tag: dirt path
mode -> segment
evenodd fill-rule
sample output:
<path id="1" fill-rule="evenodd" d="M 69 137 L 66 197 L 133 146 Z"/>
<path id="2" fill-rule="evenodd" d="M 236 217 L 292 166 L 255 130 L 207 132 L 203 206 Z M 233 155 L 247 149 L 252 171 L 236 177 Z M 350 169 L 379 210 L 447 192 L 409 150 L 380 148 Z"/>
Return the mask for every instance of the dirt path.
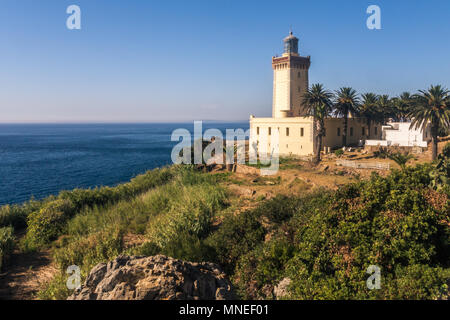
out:
<path id="1" fill-rule="evenodd" d="M 16 248 L 13 253 L 7 266 L 6 272 L 0 274 L 0 300 L 29 300 L 36 299 L 36 294 L 43 286 L 43 284 L 51 280 L 57 271 L 57 269 L 51 264 L 51 251 L 46 251 L 31 253 L 22 253 Z"/>

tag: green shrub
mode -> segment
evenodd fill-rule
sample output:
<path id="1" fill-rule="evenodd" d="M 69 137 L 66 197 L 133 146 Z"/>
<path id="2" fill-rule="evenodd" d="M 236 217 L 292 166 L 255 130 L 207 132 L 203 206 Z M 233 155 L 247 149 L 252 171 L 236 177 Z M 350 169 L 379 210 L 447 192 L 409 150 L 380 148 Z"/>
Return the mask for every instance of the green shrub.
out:
<path id="1" fill-rule="evenodd" d="M 13 236 L 14 231 L 12 227 L 2 227 L 4 228 L 0 228 L 0 270 L 1 272 L 4 268 L 5 264 L 7 261 L 14 248 L 14 234 Z"/>
<path id="2" fill-rule="evenodd" d="M 49 203 L 39 210 L 32 213 L 28 216 L 28 228 L 24 243 L 25 248 L 32 250 L 46 245 L 57 238 L 57 237 L 63 233 L 67 221 L 74 213 L 74 204 L 68 200 L 62 200 L 58 199 Z"/>
<path id="3" fill-rule="evenodd" d="M 230 266 L 227 270 L 244 299 L 272 298 L 271 289 L 284 277 L 291 279 L 288 298 L 299 299 L 434 299 L 448 297 L 448 289 L 450 252 L 449 201 L 448 194 L 429 189 L 431 165 L 420 165 L 413 168 L 409 167 L 402 171 L 394 169 L 387 178 L 374 174 L 367 180 L 345 186 L 333 194 L 319 192 L 300 199 L 282 199 L 266 203 L 245 216 L 252 220 L 238 223 L 237 218 L 231 229 L 226 222 L 211 238 L 219 237 L 213 244 L 219 254 L 217 260 Z M 370 264 L 381 267 L 382 284 L 380 290 L 368 290 L 366 282 L 369 275 L 365 272 Z M 260 230 L 258 236 L 253 235 L 254 230 Z"/>
<path id="4" fill-rule="evenodd" d="M 214 256 L 214 249 L 207 245 L 204 240 L 194 235 L 184 232 L 183 232 L 169 242 L 162 248 L 151 242 L 146 242 L 141 246 L 132 250 L 130 253 L 134 255 L 138 255 L 151 256 L 161 254 L 186 261 L 205 262 L 213 261 Z"/>
<path id="5" fill-rule="evenodd" d="M 40 209 L 44 201 L 31 200 L 21 205 L 6 205 L 0 207 L 0 227 L 12 226 L 17 230 L 21 229 L 26 228 L 27 224 L 26 223 L 27 218 L 30 213 Z"/>
<path id="6" fill-rule="evenodd" d="M 338 150 L 334 150 L 336 151 L 334 152 L 337 157 L 341 157 L 344 153 L 345 152 L 341 149 L 336 149 Z"/>
<path id="7" fill-rule="evenodd" d="M 63 273 L 70 265 L 76 265 L 80 267 L 82 276 L 83 277 L 87 276 L 92 267 L 101 262 L 106 262 L 115 258 L 123 251 L 123 236 L 121 232 L 114 229 L 110 229 L 92 234 L 86 237 L 77 237 L 68 239 L 67 244 L 55 249 L 54 254 L 54 261 Z"/>
<path id="8" fill-rule="evenodd" d="M 387 147 L 383 147 L 381 146 L 377 149 L 379 150 L 374 151 L 374 154 L 373 152 L 375 158 L 379 158 L 384 159 L 388 158 L 391 153 L 390 149 Z"/>
<path id="9" fill-rule="evenodd" d="M 69 296 L 74 292 L 68 288 L 66 283 L 69 275 L 62 272 L 58 272 L 52 280 L 44 285 L 44 286 L 37 294 L 37 298 L 40 300 L 66 300 L 68 296 Z"/>
<path id="10" fill-rule="evenodd" d="M 209 232 L 214 214 L 226 206 L 226 195 L 225 190 L 216 185 L 202 184 L 200 185 L 178 187 L 174 186 L 179 189 L 175 198 L 170 199 L 169 206 L 164 214 L 160 214 L 154 217 L 149 223 L 147 231 L 147 235 L 148 239 L 160 247 L 164 247 L 181 233 L 187 233 L 200 238 L 205 237 Z"/>
<path id="11" fill-rule="evenodd" d="M 270 292 L 265 292 L 264 287 L 272 288 L 282 279 L 285 272 L 284 268 L 293 256 L 294 252 L 294 246 L 286 239 L 275 239 L 263 245 L 259 245 L 255 250 L 241 256 L 237 264 L 233 279 L 241 297 L 245 299 L 269 299 L 273 298 Z"/>

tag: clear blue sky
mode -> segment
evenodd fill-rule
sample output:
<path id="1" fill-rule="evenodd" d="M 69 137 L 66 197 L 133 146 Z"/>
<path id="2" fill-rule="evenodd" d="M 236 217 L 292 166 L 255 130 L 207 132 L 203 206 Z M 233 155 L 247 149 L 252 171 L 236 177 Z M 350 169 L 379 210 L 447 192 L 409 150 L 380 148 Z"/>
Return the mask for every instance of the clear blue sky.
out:
<path id="1" fill-rule="evenodd" d="M 437 83 L 450 87 L 450 0 L 414 1 L 403 0 L 387 1 L 321 1 L 252 1 L 210 0 L 206 1 L 80 0 L 0 0 L 0 122 L 133 122 L 214 120 L 246 120 L 250 114 L 266 116 L 271 114 L 272 94 L 271 56 L 282 53 L 282 38 L 286 36 L 291 25 L 295 35 L 299 37 L 301 54 L 313 56 L 309 83 L 322 83 L 332 91 L 342 86 L 352 86 L 360 92 L 370 91 L 394 95 L 406 90 L 413 92 Z M 72 4 L 80 5 L 82 13 L 82 30 L 76 31 L 66 29 L 66 8 Z M 381 6 L 382 30 L 368 30 L 366 26 L 366 8 L 372 4 Z"/>

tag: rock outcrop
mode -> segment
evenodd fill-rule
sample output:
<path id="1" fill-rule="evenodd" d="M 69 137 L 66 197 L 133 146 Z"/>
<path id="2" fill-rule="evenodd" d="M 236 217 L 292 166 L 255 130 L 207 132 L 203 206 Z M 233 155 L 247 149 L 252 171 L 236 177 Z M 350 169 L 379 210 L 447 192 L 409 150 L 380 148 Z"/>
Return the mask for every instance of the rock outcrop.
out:
<path id="1" fill-rule="evenodd" d="M 103 263 L 99 264 L 92 269 L 83 285 L 70 296 L 68 300 L 192 300 L 226 300 L 234 298 L 231 283 L 217 265 L 210 263 L 193 263 L 174 259 L 161 255 L 147 257 L 131 256 L 120 256 L 107 264 Z"/>

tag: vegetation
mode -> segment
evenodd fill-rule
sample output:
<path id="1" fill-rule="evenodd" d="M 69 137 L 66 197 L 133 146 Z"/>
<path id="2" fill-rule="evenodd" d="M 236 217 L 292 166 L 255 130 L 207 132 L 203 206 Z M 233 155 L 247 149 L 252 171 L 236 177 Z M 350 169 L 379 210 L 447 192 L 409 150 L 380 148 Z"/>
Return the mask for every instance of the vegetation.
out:
<path id="1" fill-rule="evenodd" d="M 316 163 L 320 162 L 320 157 L 322 146 L 322 139 L 325 134 L 325 126 L 324 122 L 327 117 L 331 114 L 332 108 L 332 93 L 324 89 L 322 84 L 315 84 L 306 92 L 303 98 L 303 102 L 305 106 L 306 114 L 313 117 L 316 129 L 316 140 L 315 161 Z"/>
<path id="2" fill-rule="evenodd" d="M 4 228 L 0 228 L 0 271 L 4 270 L 4 267 L 5 263 L 14 249 L 14 241 L 13 228 L 11 227 L 2 227 Z"/>
<path id="3" fill-rule="evenodd" d="M 91 189 L 76 189 L 72 191 L 63 191 L 57 196 L 51 196 L 40 201 L 31 200 L 22 205 L 7 205 L 0 208 L 0 227 L 11 226 L 18 230 L 27 227 L 27 236 L 23 244 L 27 248 L 33 250 L 46 244 L 55 239 L 63 231 L 65 223 L 75 213 L 87 208 L 92 208 L 98 206 L 103 206 L 114 203 L 121 200 L 128 200 L 154 187 L 168 182 L 173 176 L 177 168 L 164 168 L 162 169 L 157 169 L 136 177 L 128 183 L 122 184 L 115 187 L 106 187 Z M 46 230 L 49 226 L 53 230 Z"/>
<path id="4" fill-rule="evenodd" d="M 377 95 L 373 93 L 365 93 L 359 97 L 356 91 L 349 87 L 341 88 L 332 95 L 320 84 L 315 84 L 303 95 L 303 103 L 309 115 L 315 116 L 317 132 L 315 137 L 318 148 L 315 152 L 316 162 L 320 161 L 320 154 L 324 132 L 323 119 L 331 116 L 341 117 L 345 120 L 342 135 L 343 146 L 347 146 L 347 131 L 348 115 L 357 116 L 365 120 L 370 134 L 372 124 L 379 124 L 391 121 L 403 122 L 412 121 L 411 127 L 424 129 L 427 125 L 431 123 L 432 153 L 432 160 L 437 160 L 437 150 L 438 136 L 442 137 L 449 135 L 450 119 L 450 91 L 440 85 L 432 86 L 427 90 L 421 90 L 413 95 L 408 92 L 403 92 L 400 96 L 391 98 L 387 95 Z"/>
<path id="5" fill-rule="evenodd" d="M 442 154 L 440 154 L 438 158 L 438 162 L 435 169 L 430 174 L 431 180 L 431 185 L 435 190 L 439 190 L 446 187 L 446 186 L 450 185 L 450 143 L 447 143 L 443 150 Z"/>
<path id="6" fill-rule="evenodd" d="M 91 208 L 86 208 L 67 221 L 61 236 L 52 243 L 55 261 L 60 270 L 60 274 L 39 294 L 42 299 L 65 298 L 68 292 L 65 286 L 64 272 L 69 265 L 77 265 L 81 267 L 82 278 L 86 277 L 91 268 L 97 263 L 113 259 L 121 253 L 152 255 L 160 253 L 188 260 L 200 260 L 208 256 L 206 248 L 199 246 L 212 230 L 212 224 L 217 214 L 227 207 L 227 191 L 218 183 L 228 176 L 228 174 L 207 174 L 195 171 L 191 166 L 173 167 L 172 180 L 164 185 L 158 186 L 130 200 L 122 200 L 116 203 L 105 206 L 95 206 Z"/>
<path id="7" fill-rule="evenodd" d="M 396 153 L 391 153 L 388 155 L 389 159 L 390 159 L 397 163 L 401 168 L 403 171 L 406 167 L 406 165 L 408 161 L 414 158 L 414 156 L 413 155 L 408 153 L 409 152 L 404 153 L 398 152 Z"/>
<path id="8" fill-rule="evenodd" d="M 359 114 L 359 108 L 360 100 L 357 95 L 357 92 L 353 89 L 349 87 L 345 87 L 340 89 L 336 92 L 336 96 L 335 109 L 336 115 L 342 117 L 344 120 L 342 136 L 342 145 L 347 147 L 347 138 L 348 116 L 350 115 L 355 116 Z"/>
<path id="9" fill-rule="evenodd" d="M 370 180 L 348 185 L 330 197 L 319 194 L 286 201 L 295 204 L 290 209 L 275 210 L 282 205 L 273 203 L 272 225 L 263 229 L 257 212 L 246 213 L 247 224 L 254 226 L 246 233 L 241 224 L 235 223 L 236 233 L 228 226 L 226 232 L 234 234 L 233 243 L 227 243 L 225 233 L 219 240 L 222 245 L 219 249 L 220 262 L 233 268 L 235 263 L 233 278 L 244 298 L 272 298 L 272 288 L 284 278 L 291 279 L 288 298 L 301 299 L 432 299 L 448 297 L 448 289 L 446 282 L 450 276 L 449 194 L 435 192 L 428 188 L 431 166 L 427 165 L 393 172 L 387 179 L 374 174 Z M 369 290 L 366 286 L 368 265 L 378 265 L 382 271 L 382 286 L 380 290 Z M 242 252 L 236 252 L 236 243 L 245 243 Z"/>
<path id="10" fill-rule="evenodd" d="M 340 149 L 336 149 L 338 150 L 334 150 L 336 151 L 334 152 L 337 157 L 342 157 L 340 156 L 344 155 L 344 150 Z"/>
<path id="11" fill-rule="evenodd" d="M 437 159 L 438 150 L 437 149 L 439 128 L 449 128 L 450 124 L 450 91 L 438 85 L 436 86 L 431 86 L 427 91 L 419 90 L 419 94 L 415 95 L 412 109 L 408 115 L 412 120 L 411 126 L 424 129 L 428 123 L 431 123 L 432 153 L 432 160 Z"/>
<path id="12" fill-rule="evenodd" d="M 185 165 L 153 170 L 123 185 L 87 190 L 76 190 L 38 201 L 33 200 L 23 205 L 4 207 L 3 221 L 10 226 L 0 228 L 0 262 L 4 262 L 11 253 L 14 245 L 13 226 L 26 225 L 26 234 L 21 243 L 21 250 L 40 250 L 50 248 L 59 273 L 37 294 L 40 299 L 65 299 L 72 292 L 66 288 L 67 266 L 76 265 L 80 267 L 83 282 L 93 265 L 114 259 L 120 254 L 154 255 L 164 254 L 175 258 L 197 262 L 207 261 L 220 264 L 232 281 L 242 299 L 275 299 L 274 288 L 284 279 L 290 280 L 285 298 L 298 299 L 448 299 L 450 272 L 450 144 L 446 145 L 437 162 L 414 166 L 406 166 L 409 155 L 387 152 L 387 156 L 399 163 L 403 170 L 394 170 L 386 177 L 373 173 L 370 178 L 342 186 L 336 191 L 318 188 L 308 192 L 290 190 L 290 195 L 277 195 L 271 198 L 260 194 L 253 206 L 245 210 L 233 202 L 233 192 L 226 187 L 236 179 L 232 173 L 202 173 L 193 166 Z M 374 264 L 381 269 L 381 290 L 367 289 L 367 267 Z M 260 177 L 251 181 L 254 186 L 278 185 L 285 181 L 278 177 Z M 292 158 L 281 159 L 283 165 L 292 164 Z"/>
<path id="13" fill-rule="evenodd" d="M 65 268 L 74 264 L 81 267 L 83 279 L 96 263 L 109 260 L 122 253 L 145 255 L 163 254 L 188 261 L 210 261 L 220 264 L 231 278 L 241 297 L 247 299 L 275 299 L 273 289 L 283 278 L 291 279 L 286 298 L 299 299 L 429 299 L 448 298 L 447 282 L 450 277 L 450 229 L 449 204 L 450 189 L 446 180 L 438 180 L 445 184 L 437 190 L 433 186 L 433 173 L 442 170 L 437 165 L 425 164 L 393 171 L 388 177 L 382 177 L 374 173 L 369 180 L 361 180 L 343 187 L 335 192 L 322 189 L 300 195 L 284 196 L 280 195 L 268 200 L 260 199 L 261 203 L 256 207 L 234 215 L 228 201 L 229 196 L 223 184 L 233 178 L 228 174 L 205 174 L 187 166 L 174 170 L 172 180 L 131 199 L 102 206 L 87 207 L 69 218 L 64 227 L 54 234 L 64 234 L 52 242 L 55 262 L 61 272 L 38 296 L 46 299 L 65 298 L 70 293 L 65 286 Z M 366 285 L 367 269 L 371 264 L 381 267 L 382 285 L 380 290 L 369 290 Z M 45 207 L 44 216 L 57 216 L 55 207 Z M 448 153 L 450 147 L 446 147 L 443 159 L 449 161 Z"/>

